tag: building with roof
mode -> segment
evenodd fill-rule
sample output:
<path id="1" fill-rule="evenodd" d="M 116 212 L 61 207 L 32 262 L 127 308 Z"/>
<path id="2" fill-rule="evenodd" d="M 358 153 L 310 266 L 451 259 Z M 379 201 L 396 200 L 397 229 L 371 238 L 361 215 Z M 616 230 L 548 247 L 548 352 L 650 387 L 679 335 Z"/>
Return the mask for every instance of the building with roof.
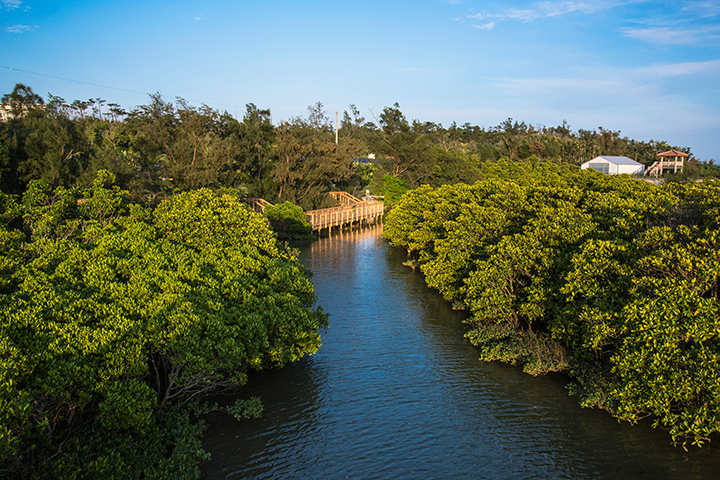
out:
<path id="1" fill-rule="evenodd" d="M 645 173 L 647 175 L 658 177 L 669 171 L 675 173 L 683 171 L 685 158 L 689 156 L 688 154 L 674 149 L 660 153 L 657 155 L 660 159 L 651 165 Z"/>
<path id="2" fill-rule="evenodd" d="M 593 169 L 601 173 L 608 174 L 617 174 L 642 175 L 644 171 L 644 165 L 629 158 L 624 156 L 598 156 L 581 165 L 581 169 Z"/>

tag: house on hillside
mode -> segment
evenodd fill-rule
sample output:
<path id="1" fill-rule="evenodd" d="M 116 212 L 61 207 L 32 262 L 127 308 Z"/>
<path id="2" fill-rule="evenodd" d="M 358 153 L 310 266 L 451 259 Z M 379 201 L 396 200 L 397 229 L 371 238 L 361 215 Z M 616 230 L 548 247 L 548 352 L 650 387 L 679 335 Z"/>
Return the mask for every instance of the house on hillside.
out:
<path id="1" fill-rule="evenodd" d="M 669 171 L 676 173 L 679 171 L 683 172 L 684 168 L 685 158 L 690 156 L 689 154 L 673 149 L 668 151 L 660 153 L 657 156 L 661 158 L 650 166 L 644 174 L 656 177 L 658 177 Z"/>
<path id="2" fill-rule="evenodd" d="M 593 169 L 601 173 L 608 174 L 617 174 L 642 175 L 644 171 L 644 165 L 629 158 L 624 156 L 598 156 L 581 165 L 581 169 Z"/>

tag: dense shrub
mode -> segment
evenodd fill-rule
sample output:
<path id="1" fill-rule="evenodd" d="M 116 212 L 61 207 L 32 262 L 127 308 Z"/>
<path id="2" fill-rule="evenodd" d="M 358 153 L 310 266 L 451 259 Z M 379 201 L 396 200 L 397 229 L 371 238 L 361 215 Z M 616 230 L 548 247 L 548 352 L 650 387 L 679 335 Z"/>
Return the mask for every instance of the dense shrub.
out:
<path id="1" fill-rule="evenodd" d="M 290 240 L 312 238 L 312 228 L 306 218 L 305 213 L 302 208 L 288 201 L 265 208 L 265 215 L 269 221 L 272 229 L 277 233 L 278 238 Z"/>
<path id="2" fill-rule="evenodd" d="M 714 367 L 720 359 L 720 183 L 711 180 L 703 183 L 662 187 L 624 177 L 609 176 L 555 164 L 505 161 L 483 167 L 484 180 L 471 186 L 422 187 L 407 193 L 387 216 L 385 234 L 392 244 L 403 246 L 426 277 L 426 281 L 457 307 L 471 311 L 469 340 L 479 347 L 481 358 L 522 364 L 532 374 L 566 370 L 576 380 L 572 388 L 585 406 L 599 406 L 630 422 L 648 416 L 669 429 L 673 439 L 700 444 L 720 428 L 720 372 Z"/>
<path id="3" fill-rule="evenodd" d="M 321 343 L 318 330 L 326 325 L 326 315 L 312 307 L 316 299 L 306 271 L 292 254 L 280 248 L 264 217 L 252 212 L 235 197 L 199 190 L 176 195 L 153 211 L 128 203 L 126 193 L 107 185 L 113 179 L 103 173 L 90 191 L 51 189 L 44 183 L 31 183 L 21 206 L 3 199 L 0 226 L 4 240 L 1 260 L 0 313 L 0 473 L 6 478 L 197 478 L 199 461 L 206 457 L 198 440 L 202 428 L 195 417 L 206 394 L 244 386 L 247 370 L 283 365 L 315 352 Z M 252 401 L 228 409 L 239 419 L 260 410 Z"/>

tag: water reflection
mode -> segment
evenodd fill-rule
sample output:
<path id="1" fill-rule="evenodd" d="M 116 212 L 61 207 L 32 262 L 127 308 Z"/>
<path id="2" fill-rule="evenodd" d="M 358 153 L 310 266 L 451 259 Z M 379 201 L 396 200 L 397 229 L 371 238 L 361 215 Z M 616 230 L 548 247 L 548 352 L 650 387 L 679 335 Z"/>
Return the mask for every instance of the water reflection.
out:
<path id="1" fill-rule="evenodd" d="M 643 424 L 634 427 L 618 423 L 603 411 L 583 409 L 566 392 L 567 379 L 559 374 L 534 378 L 509 365 L 478 362 L 475 350 L 463 339 L 462 313 L 453 311 L 435 292 L 426 288 L 421 275 L 401 265 L 405 254 L 389 247 L 380 237 L 381 226 L 321 238 L 302 251 L 301 259 L 314 273 L 313 281 L 320 303 L 329 314 L 331 327 L 323 334 L 323 345 L 318 354 L 283 370 L 260 372 L 251 376 L 249 388 L 243 395 L 261 395 L 265 408 L 264 418 L 238 423 L 221 414 L 209 418 L 205 445 L 214 457 L 202 470 L 206 478 L 539 478 L 617 478 L 690 479 L 713 478 L 720 469 L 720 460 L 710 447 L 688 453 L 670 446 L 667 434 Z"/>

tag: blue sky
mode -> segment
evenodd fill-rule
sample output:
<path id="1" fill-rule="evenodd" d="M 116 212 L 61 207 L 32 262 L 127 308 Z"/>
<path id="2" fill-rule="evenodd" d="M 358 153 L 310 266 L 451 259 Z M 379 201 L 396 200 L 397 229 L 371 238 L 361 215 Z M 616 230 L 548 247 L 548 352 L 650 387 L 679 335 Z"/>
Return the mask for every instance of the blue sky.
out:
<path id="1" fill-rule="evenodd" d="M 491 128 L 509 117 L 534 125 L 557 126 L 566 120 L 573 130 L 603 128 L 621 131 L 621 135 L 640 140 L 666 140 L 676 146 L 689 147 L 698 159 L 720 161 L 720 0 L 680 1 L 607 0 L 491 1 L 457 0 L 394 0 L 353 2 L 314 0 L 204 1 L 72 1 L 0 0 L 0 93 L 9 93 L 17 82 L 26 84 L 43 97 L 49 93 L 70 100 L 100 97 L 128 108 L 148 102 L 147 93 L 160 91 L 169 101 L 178 96 L 242 117 L 247 102 L 272 111 L 274 122 L 307 113 L 307 106 L 321 101 L 331 116 L 354 103 L 368 120 L 397 101 L 406 117 L 449 125 L 453 121 Z"/>

